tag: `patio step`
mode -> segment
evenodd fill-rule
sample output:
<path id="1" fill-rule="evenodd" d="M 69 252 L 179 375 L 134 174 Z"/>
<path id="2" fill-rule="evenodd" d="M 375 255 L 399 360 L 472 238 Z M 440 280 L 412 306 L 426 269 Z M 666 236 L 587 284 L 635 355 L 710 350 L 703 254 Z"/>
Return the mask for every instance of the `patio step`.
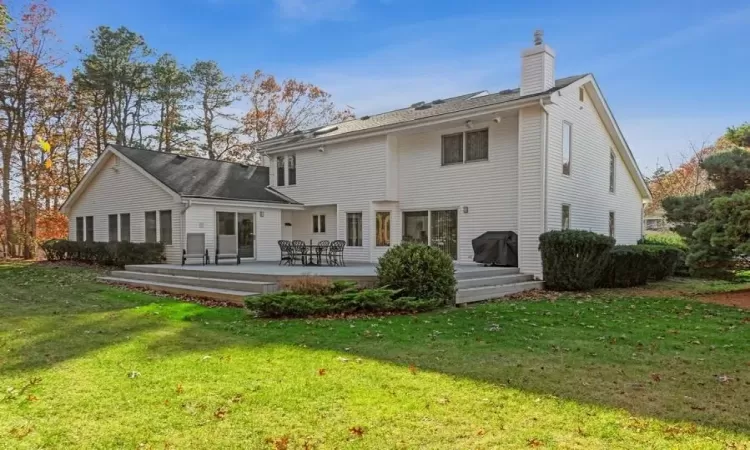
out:
<path id="1" fill-rule="evenodd" d="M 505 284 L 499 285 L 468 288 L 463 288 L 458 290 L 456 296 L 456 304 L 461 304 L 481 301 L 494 299 L 509 295 L 534 289 L 542 289 L 545 284 L 541 281 L 525 281 L 525 282 Z"/>
<path id="2" fill-rule="evenodd" d="M 458 289 L 464 289 L 480 287 L 503 285 L 511 284 L 529 281 L 534 281 L 534 275 L 517 273 L 510 275 L 503 275 L 484 277 L 457 279 L 457 285 Z"/>
<path id="3" fill-rule="evenodd" d="M 277 283 L 273 282 L 229 279 L 223 278 L 223 274 L 213 274 L 209 272 L 202 272 L 200 276 L 178 275 L 173 275 L 135 271 L 113 271 L 110 275 L 111 277 L 131 280 L 136 281 L 153 282 L 187 286 L 192 286 L 208 288 L 225 289 L 235 291 L 264 293 L 273 292 L 278 289 Z"/>
<path id="4" fill-rule="evenodd" d="M 184 285 L 150 281 L 127 279 L 129 278 L 105 277 L 99 277 L 98 280 L 109 283 L 123 284 L 141 287 L 156 291 L 197 297 L 208 298 L 236 303 L 240 305 L 244 305 L 244 298 L 250 296 L 259 294 L 257 292 L 237 291 L 233 290 Z"/>
<path id="5" fill-rule="evenodd" d="M 184 276 L 198 278 L 208 277 L 226 280 L 231 280 L 261 282 L 276 283 L 278 276 L 271 274 L 261 274 L 229 270 L 223 271 L 216 268 L 218 266 L 207 266 L 210 270 L 202 269 L 197 266 L 193 269 L 188 266 L 181 268 L 170 267 L 167 265 L 129 265 L 125 267 L 125 271 L 173 276 Z"/>
<path id="6" fill-rule="evenodd" d="M 471 266 L 458 266 L 455 275 L 457 281 L 469 279 L 490 277 L 508 275 L 513 275 L 521 273 L 517 267 L 484 267 L 479 265 Z"/>

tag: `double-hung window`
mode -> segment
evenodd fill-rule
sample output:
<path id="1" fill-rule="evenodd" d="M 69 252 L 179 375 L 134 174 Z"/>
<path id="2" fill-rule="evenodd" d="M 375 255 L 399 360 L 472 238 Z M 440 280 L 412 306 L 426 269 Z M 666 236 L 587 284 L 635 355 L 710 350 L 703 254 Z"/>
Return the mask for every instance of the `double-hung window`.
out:
<path id="1" fill-rule="evenodd" d="M 362 238 L 362 215 L 361 211 L 356 213 L 347 213 L 346 231 L 347 241 L 347 246 L 354 247 L 360 247 L 363 245 Z"/>
<path id="2" fill-rule="evenodd" d="M 387 211 L 376 212 L 376 246 L 381 247 L 385 247 L 390 246 L 391 240 L 391 212 Z"/>
<path id="3" fill-rule="evenodd" d="M 94 240 L 94 217 L 92 216 L 88 216 L 85 218 L 86 226 L 86 241 L 89 242 L 93 242 Z"/>
<path id="4" fill-rule="evenodd" d="M 610 194 L 615 192 L 616 178 L 616 157 L 614 152 L 610 148 L 609 171 L 609 190 Z"/>
<path id="5" fill-rule="evenodd" d="M 163 210 L 159 212 L 160 242 L 166 245 L 172 245 L 172 210 Z"/>
<path id="6" fill-rule="evenodd" d="M 156 211 L 149 211 L 145 213 L 145 242 L 150 243 L 157 243 L 157 215 Z"/>
<path id="7" fill-rule="evenodd" d="M 572 125 L 568 122 L 563 122 L 562 137 L 562 173 L 565 175 L 570 175 L 571 171 L 571 163 L 572 141 Z"/>
<path id="8" fill-rule="evenodd" d="M 108 222 L 109 242 L 118 242 L 118 214 L 110 214 L 108 217 Z"/>
<path id="9" fill-rule="evenodd" d="M 611 237 L 615 237 L 615 212 L 610 210 L 609 215 L 609 236 Z"/>
<path id="10" fill-rule="evenodd" d="M 313 220 L 313 233 L 325 233 L 326 231 L 325 215 L 314 215 L 312 216 Z"/>
<path id="11" fill-rule="evenodd" d="M 296 155 L 288 155 L 288 186 L 296 185 Z"/>
<path id="12" fill-rule="evenodd" d="M 124 213 L 120 215 L 120 241 L 125 242 L 130 242 L 130 213 Z"/>
<path id="13" fill-rule="evenodd" d="M 278 156 L 276 160 L 277 180 L 277 186 L 285 186 L 285 162 L 286 156 Z"/>
<path id="14" fill-rule="evenodd" d="M 570 228 L 570 205 L 566 204 L 562 204 L 562 214 L 561 229 L 564 230 L 569 230 Z"/>
<path id="15" fill-rule="evenodd" d="M 76 241 L 79 242 L 83 242 L 84 240 L 84 217 L 76 217 Z"/>

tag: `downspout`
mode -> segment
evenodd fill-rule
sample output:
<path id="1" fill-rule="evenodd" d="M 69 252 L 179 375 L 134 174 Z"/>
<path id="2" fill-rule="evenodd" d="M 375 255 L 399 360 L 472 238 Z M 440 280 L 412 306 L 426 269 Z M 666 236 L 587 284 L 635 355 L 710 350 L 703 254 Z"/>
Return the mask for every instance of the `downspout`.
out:
<path id="1" fill-rule="evenodd" d="M 181 237 L 182 249 L 186 249 L 186 236 L 187 232 L 186 215 L 187 210 L 192 206 L 192 199 L 188 199 L 187 201 L 183 200 L 183 205 L 186 205 L 182 208 L 181 213 Z M 182 253 L 179 257 L 182 258 Z"/>

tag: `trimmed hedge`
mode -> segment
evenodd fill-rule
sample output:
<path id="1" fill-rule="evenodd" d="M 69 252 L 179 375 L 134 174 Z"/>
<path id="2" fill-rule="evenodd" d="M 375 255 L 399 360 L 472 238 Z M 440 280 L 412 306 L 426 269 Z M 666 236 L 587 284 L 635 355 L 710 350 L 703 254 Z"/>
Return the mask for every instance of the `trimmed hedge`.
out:
<path id="1" fill-rule="evenodd" d="M 452 258 L 446 253 L 438 249 L 424 244 L 410 243 L 404 243 L 390 248 L 379 260 L 376 270 L 380 287 L 386 287 L 396 290 L 399 296 L 423 299 L 439 299 L 445 301 L 452 301 L 455 296 L 456 285 L 455 272 Z"/>
<path id="2" fill-rule="evenodd" d="M 614 238 L 591 232 L 579 230 L 566 230 L 564 231 L 550 231 L 541 235 L 539 248 L 542 256 L 544 281 L 548 289 L 562 291 L 575 291 L 592 289 L 596 287 L 607 265 L 609 254 L 615 243 Z"/>
<path id="3" fill-rule="evenodd" d="M 251 296 L 245 299 L 245 304 L 248 309 L 256 312 L 259 317 L 273 318 L 292 317 L 296 318 L 335 315 L 405 312 L 421 312 L 438 308 L 444 304 L 443 300 L 417 299 L 413 297 L 400 297 L 398 290 L 384 288 L 370 289 L 359 289 L 348 287 L 341 291 L 340 286 L 332 288 L 333 293 L 326 295 L 303 294 L 290 291 L 282 291 L 266 294 Z"/>
<path id="4" fill-rule="evenodd" d="M 160 243 L 143 243 L 121 242 L 106 243 L 102 242 L 82 242 L 66 240 L 50 240 L 43 243 L 41 247 L 49 261 L 74 261 L 122 267 L 131 264 L 147 264 L 160 263 L 164 261 L 164 245 Z"/>
<path id="5" fill-rule="evenodd" d="M 614 247 L 609 256 L 609 260 L 600 280 L 599 287 L 611 288 L 639 286 L 645 285 L 649 281 L 659 281 L 673 275 L 680 256 L 684 258 L 684 252 L 678 249 L 661 245 L 622 245 Z"/>

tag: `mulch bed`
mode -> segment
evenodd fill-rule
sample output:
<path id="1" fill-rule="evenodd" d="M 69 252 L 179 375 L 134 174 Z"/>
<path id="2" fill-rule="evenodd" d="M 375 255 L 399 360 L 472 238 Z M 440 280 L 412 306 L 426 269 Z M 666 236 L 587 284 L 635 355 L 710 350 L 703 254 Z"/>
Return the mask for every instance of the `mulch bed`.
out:
<path id="1" fill-rule="evenodd" d="M 697 296 L 700 301 L 720 304 L 730 306 L 746 309 L 750 309 L 750 290 L 741 290 L 743 291 L 738 291 L 726 293 L 712 294 Z"/>

